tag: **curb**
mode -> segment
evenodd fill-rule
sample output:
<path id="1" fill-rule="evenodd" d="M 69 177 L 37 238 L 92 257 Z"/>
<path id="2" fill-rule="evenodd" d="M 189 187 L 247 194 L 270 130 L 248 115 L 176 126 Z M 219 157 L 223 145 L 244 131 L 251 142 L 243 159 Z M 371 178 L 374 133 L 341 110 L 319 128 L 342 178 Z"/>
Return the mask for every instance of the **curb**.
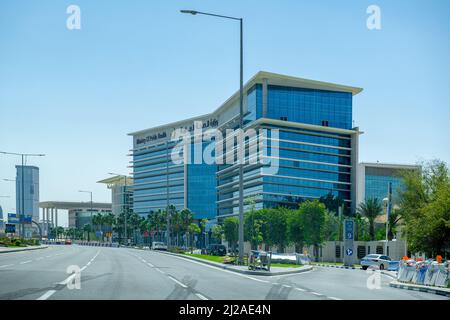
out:
<path id="1" fill-rule="evenodd" d="M 44 246 L 29 248 L 20 248 L 8 250 L 0 250 L 0 254 L 7 253 L 15 252 L 28 251 L 35 250 L 44 249 L 48 248 L 48 245 L 44 245 Z"/>
<path id="2" fill-rule="evenodd" d="M 313 266 L 306 267 L 298 270 L 275 272 L 254 271 L 248 270 L 238 270 L 223 264 L 218 263 L 197 258 L 179 254 L 171 253 L 172 252 L 157 251 L 160 253 L 174 256 L 194 261 L 233 272 L 238 273 L 250 275 L 269 276 L 274 276 L 292 274 L 297 274 L 313 270 Z"/>
<path id="3" fill-rule="evenodd" d="M 360 268 L 345 266 L 334 265 L 322 264 L 313 264 L 313 266 L 317 266 L 324 267 L 332 268 L 347 269 L 351 269 L 356 270 L 354 269 L 358 269 Z"/>
<path id="4" fill-rule="evenodd" d="M 446 290 L 443 288 L 430 287 L 419 285 L 402 283 L 397 281 L 394 281 L 389 284 L 390 287 L 408 290 L 410 290 L 429 293 L 435 294 L 443 296 L 450 297 L 450 290 Z"/>

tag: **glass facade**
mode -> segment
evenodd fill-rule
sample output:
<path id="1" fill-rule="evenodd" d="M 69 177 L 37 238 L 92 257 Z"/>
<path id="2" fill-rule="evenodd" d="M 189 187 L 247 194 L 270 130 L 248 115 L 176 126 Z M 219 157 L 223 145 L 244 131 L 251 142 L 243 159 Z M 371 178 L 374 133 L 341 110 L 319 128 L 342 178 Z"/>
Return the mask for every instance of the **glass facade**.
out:
<path id="1" fill-rule="evenodd" d="M 265 163 L 244 164 L 244 197 L 245 209 L 251 205 L 247 200 L 252 199 L 257 209 L 280 206 L 297 207 L 298 203 L 307 199 L 317 199 L 330 193 L 341 198 L 348 207 L 353 206 L 353 172 L 356 151 L 352 140 L 360 133 L 352 128 L 352 97 L 358 89 L 350 88 L 345 92 L 308 88 L 333 88 L 333 84 L 318 86 L 316 81 L 307 88 L 301 88 L 302 79 L 292 86 L 284 85 L 290 82 L 283 78 L 281 82 L 258 78 L 245 92 L 245 106 L 244 125 L 246 129 L 251 128 L 257 132 L 258 147 L 257 154 Z M 133 166 L 133 210 L 142 215 L 166 208 L 169 203 L 179 210 L 187 206 L 194 214 L 196 219 L 222 217 L 237 214 L 239 209 L 239 164 L 194 164 L 192 144 L 188 164 L 176 164 L 168 157 L 178 141 L 171 142 L 170 135 L 163 131 L 191 127 L 193 119 L 159 128 L 160 132 L 155 129 L 134 133 Z M 230 99 L 212 115 L 218 119 L 217 126 L 225 137 L 225 130 L 238 128 L 236 99 Z M 237 161 L 237 142 L 234 142 L 233 158 Z M 249 147 L 246 147 L 245 156 L 250 157 Z M 207 147 L 205 142 L 200 150 Z M 280 120 L 287 124 L 280 125 Z M 277 162 L 277 168 L 272 167 Z"/>
<path id="2" fill-rule="evenodd" d="M 268 110 L 267 117 L 273 119 L 283 119 L 293 122 L 297 122 L 316 125 L 320 126 L 324 124 L 331 127 L 346 129 L 352 129 L 352 93 L 348 92 L 336 92 L 308 89 L 268 85 Z"/>
<path id="3" fill-rule="evenodd" d="M 169 141 L 161 144 L 157 144 L 137 150 L 133 154 L 133 169 L 134 173 L 133 196 L 133 210 L 144 217 L 153 212 L 166 209 L 168 205 L 174 205 L 179 210 L 184 209 L 184 173 L 185 169 L 183 164 L 175 164 L 171 159 L 171 153 L 176 143 Z"/>
<path id="4" fill-rule="evenodd" d="M 366 167 L 365 172 L 365 200 L 372 198 L 376 198 L 381 201 L 388 196 L 388 188 L 390 181 L 392 184 L 392 193 L 393 204 L 398 203 L 398 193 L 404 186 L 398 170 L 391 169 L 387 168 L 380 168 Z"/>

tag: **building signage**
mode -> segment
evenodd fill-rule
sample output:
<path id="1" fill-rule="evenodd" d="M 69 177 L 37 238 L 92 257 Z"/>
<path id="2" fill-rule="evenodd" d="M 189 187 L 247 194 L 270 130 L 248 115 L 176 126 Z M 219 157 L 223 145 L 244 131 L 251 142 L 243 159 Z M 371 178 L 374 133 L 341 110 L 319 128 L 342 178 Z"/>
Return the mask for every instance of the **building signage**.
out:
<path id="1" fill-rule="evenodd" d="M 202 129 L 213 128 L 218 126 L 218 120 L 214 118 L 202 122 L 201 128 L 200 126 L 195 127 L 195 125 L 193 124 L 189 126 L 184 126 L 179 127 L 179 129 L 183 129 L 189 132 L 193 132 L 196 129 Z M 165 132 L 156 133 L 151 135 L 149 135 L 143 138 L 137 138 L 136 141 L 136 145 L 144 144 L 150 142 L 160 140 L 169 137 L 169 135 L 167 131 L 163 131 Z M 175 128 L 172 130 L 175 131 Z"/>
<path id="2" fill-rule="evenodd" d="M 349 248 L 346 250 L 347 257 L 348 256 L 352 256 L 353 254 L 353 249 Z"/>

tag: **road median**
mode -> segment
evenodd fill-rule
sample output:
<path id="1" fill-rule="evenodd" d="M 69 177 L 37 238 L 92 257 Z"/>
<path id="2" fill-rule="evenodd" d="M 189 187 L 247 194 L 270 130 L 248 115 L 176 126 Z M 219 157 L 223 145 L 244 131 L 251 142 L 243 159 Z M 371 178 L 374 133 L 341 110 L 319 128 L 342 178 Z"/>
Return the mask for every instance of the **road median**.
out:
<path id="1" fill-rule="evenodd" d="M 393 281 L 389 284 L 391 288 L 392 287 L 401 289 L 417 291 L 430 293 L 445 296 L 450 297 L 450 288 L 431 287 L 431 286 L 420 285 L 408 283 L 405 283 L 397 281 Z"/>
<path id="2" fill-rule="evenodd" d="M 211 261 L 182 254 L 173 253 L 169 252 L 159 251 L 160 253 L 198 262 L 207 265 L 238 273 L 250 275 L 269 276 L 275 276 L 293 274 L 297 274 L 313 270 L 313 266 L 303 266 L 294 268 L 278 267 L 272 267 L 270 272 L 261 270 L 261 271 L 250 270 L 245 266 L 240 266 L 228 265 Z"/>
<path id="3" fill-rule="evenodd" d="M 43 246 L 39 246 L 21 247 L 0 247 L 0 254 L 5 253 L 19 252 L 24 251 L 28 251 L 35 250 L 44 249 L 48 248 L 48 245 L 41 245 Z"/>

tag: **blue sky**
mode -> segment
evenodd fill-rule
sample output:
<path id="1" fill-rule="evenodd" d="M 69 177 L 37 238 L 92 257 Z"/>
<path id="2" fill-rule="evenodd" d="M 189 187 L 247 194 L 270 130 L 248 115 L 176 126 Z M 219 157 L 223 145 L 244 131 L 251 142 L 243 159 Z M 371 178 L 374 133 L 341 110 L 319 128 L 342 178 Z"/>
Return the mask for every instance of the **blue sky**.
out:
<path id="1" fill-rule="evenodd" d="M 95 183 L 110 172 L 129 173 L 127 155 L 133 141 L 126 133 L 210 112 L 216 108 L 238 89 L 238 23 L 201 16 L 182 15 L 178 11 L 185 8 L 245 17 L 245 80 L 262 70 L 319 80 L 363 87 L 365 91 L 354 99 L 354 121 L 365 132 L 360 141 L 360 160 L 408 163 L 437 158 L 450 162 L 449 126 L 450 112 L 450 36 L 450 1 L 363 0 L 335 1 L 260 1 L 254 0 L 236 1 L 176 0 L 132 1 L 119 0 L 25 1 L 5 0 L 0 2 L 0 151 L 46 153 L 46 158 L 28 160 L 29 164 L 38 165 L 41 171 L 41 200 L 61 200 L 88 201 L 88 195 L 76 192 L 80 189 L 94 190 L 94 201 L 110 201 L 110 194 L 106 187 Z M 12 198 L 0 198 L 0 204 L 7 212 L 15 207 L 14 184 L 1 179 L 14 177 L 18 158 L 0 156 L 0 195 L 8 195 Z M 367 7 L 373 3 L 381 7 L 382 29 L 370 31 L 366 28 Z M 81 7 L 81 30 L 67 30 L 66 25 L 66 9 L 71 3 Z"/>

